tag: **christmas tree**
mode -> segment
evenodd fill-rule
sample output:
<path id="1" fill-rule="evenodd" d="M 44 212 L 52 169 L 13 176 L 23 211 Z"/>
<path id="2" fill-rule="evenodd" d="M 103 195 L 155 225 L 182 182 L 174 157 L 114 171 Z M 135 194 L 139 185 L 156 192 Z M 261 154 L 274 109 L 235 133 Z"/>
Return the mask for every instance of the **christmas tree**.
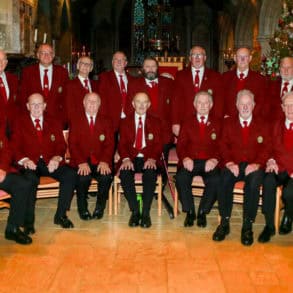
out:
<path id="1" fill-rule="evenodd" d="M 273 36 L 270 41 L 271 50 L 269 58 L 263 57 L 262 64 L 261 68 L 262 74 L 267 75 L 271 77 L 271 79 L 275 79 L 279 74 L 279 67 L 280 59 L 287 56 L 293 56 L 293 0 L 284 0 L 282 7 L 282 13 L 280 17 L 278 22 L 278 26 Z"/>

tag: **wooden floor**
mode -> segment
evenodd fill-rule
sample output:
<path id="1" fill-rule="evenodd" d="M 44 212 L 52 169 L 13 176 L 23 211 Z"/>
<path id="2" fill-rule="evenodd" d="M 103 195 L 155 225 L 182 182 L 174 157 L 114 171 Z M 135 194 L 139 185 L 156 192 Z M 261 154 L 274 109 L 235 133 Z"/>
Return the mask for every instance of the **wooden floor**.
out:
<path id="1" fill-rule="evenodd" d="M 180 214 L 175 220 L 170 220 L 164 209 L 162 218 L 157 217 L 156 201 L 153 205 L 152 216 L 153 226 L 149 229 L 127 227 L 129 212 L 126 204 L 123 199 L 117 216 L 105 216 L 102 220 L 85 222 L 78 219 L 75 198 L 69 215 L 76 227 L 71 230 L 64 230 L 53 224 L 53 218 L 57 199 L 43 199 L 37 201 L 36 220 L 37 233 L 33 237 L 33 244 L 29 246 L 22 246 L 6 240 L 3 237 L 8 211 L 0 210 L 0 230 L 2 234 L 0 238 L 0 292 L 142 292 L 293 292 L 293 233 L 286 236 L 276 235 L 269 244 L 260 244 L 256 242 L 250 247 L 243 247 L 240 242 L 241 214 L 242 206 L 234 205 L 231 233 L 223 243 L 216 243 L 211 240 L 212 234 L 217 224 L 217 209 L 213 210 L 208 217 L 208 227 L 202 230 L 196 226 L 189 228 L 183 228 L 184 215 Z M 263 216 L 259 213 L 254 229 L 256 239 L 263 226 Z M 94 198 L 90 198 L 90 208 L 94 209 Z"/>

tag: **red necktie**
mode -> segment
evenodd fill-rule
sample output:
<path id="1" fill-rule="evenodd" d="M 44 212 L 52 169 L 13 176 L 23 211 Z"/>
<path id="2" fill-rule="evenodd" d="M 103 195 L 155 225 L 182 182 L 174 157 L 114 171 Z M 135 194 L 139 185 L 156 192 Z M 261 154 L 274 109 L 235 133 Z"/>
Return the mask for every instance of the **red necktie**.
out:
<path id="1" fill-rule="evenodd" d="M 38 139 L 41 144 L 42 140 L 42 129 L 40 123 L 40 119 L 36 119 L 34 120 L 35 122 L 35 126 L 37 133 Z"/>
<path id="2" fill-rule="evenodd" d="M 196 70 L 196 73 L 194 79 L 194 90 L 196 94 L 199 90 L 200 88 L 199 82 L 200 84 L 199 74 L 200 70 Z"/>
<path id="3" fill-rule="evenodd" d="M 125 113 L 126 99 L 127 93 L 125 85 L 123 78 L 123 75 L 119 75 L 120 79 L 120 88 L 122 99 L 122 108 Z"/>
<path id="4" fill-rule="evenodd" d="M 243 125 L 244 125 L 242 128 L 242 140 L 244 145 L 247 145 L 248 141 L 249 131 L 248 123 L 247 121 L 243 121 Z"/>
<path id="5" fill-rule="evenodd" d="M 288 88 L 289 82 L 287 81 L 285 82 L 284 83 L 281 95 L 282 98 L 288 91 Z"/>
<path id="6" fill-rule="evenodd" d="M 90 133 L 93 138 L 94 134 L 94 123 L 93 116 L 90 116 L 90 123 L 89 125 L 90 129 Z M 96 165 L 98 163 L 96 158 L 92 152 L 91 151 L 90 158 L 91 164 Z"/>
<path id="7" fill-rule="evenodd" d="M 205 117 L 204 116 L 200 116 L 199 128 L 199 132 L 200 140 L 202 141 L 202 145 L 204 140 L 205 135 L 205 131 L 206 125 L 204 121 L 205 121 Z M 206 159 L 206 152 L 203 150 L 199 150 L 198 154 L 198 158 L 201 159 Z"/>
<path id="8" fill-rule="evenodd" d="M 49 91 L 49 84 L 48 73 L 48 69 L 46 69 L 44 70 L 43 85 L 43 93 L 45 97 L 48 97 Z"/>
<path id="9" fill-rule="evenodd" d="M 88 79 L 84 79 L 84 87 L 87 93 L 89 93 L 89 90 Z"/>
<path id="10" fill-rule="evenodd" d="M 89 124 L 91 135 L 94 133 L 94 123 L 93 116 L 90 116 L 90 124 Z"/>
<path id="11" fill-rule="evenodd" d="M 135 146 L 135 147 L 137 150 L 141 150 L 142 148 L 143 131 L 143 126 L 141 117 L 139 117 L 139 121 L 136 133 Z"/>
<path id="12" fill-rule="evenodd" d="M 7 96 L 5 86 L 3 82 L 2 77 L 0 77 L 0 91 L 1 99 L 4 103 L 5 105 L 7 102 Z"/>
<path id="13" fill-rule="evenodd" d="M 237 88 L 237 94 L 240 90 L 244 89 L 245 84 L 245 80 L 244 73 L 240 73 L 239 76 L 239 78 L 237 80 L 237 84 L 236 88 L 237 86 L 236 90 Z"/>

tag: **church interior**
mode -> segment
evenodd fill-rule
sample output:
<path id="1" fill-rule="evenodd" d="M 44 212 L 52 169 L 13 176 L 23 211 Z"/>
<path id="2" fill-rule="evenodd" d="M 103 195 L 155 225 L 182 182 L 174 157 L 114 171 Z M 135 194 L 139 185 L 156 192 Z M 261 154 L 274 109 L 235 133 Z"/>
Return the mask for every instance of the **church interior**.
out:
<path id="1" fill-rule="evenodd" d="M 78 217 L 75 197 L 69 212 L 75 224 L 75 228 L 71 230 L 61 229 L 55 226 L 52 221 L 56 200 L 56 195 L 36 201 L 36 236 L 31 246 L 19 246 L 0 237 L 0 269 L 1 281 L 0 292 L 129 292 L 293 292 L 293 233 L 285 236 L 276 234 L 269 244 L 256 243 L 250 247 L 244 247 L 239 243 L 242 217 L 242 204 L 234 204 L 230 235 L 224 243 L 216 243 L 211 240 L 213 230 L 219 221 L 217 203 L 208 216 L 208 224 L 205 230 L 197 227 L 183 228 L 184 214 L 179 212 L 177 218 L 170 218 L 169 211 L 162 206 L 162 215 L 158 216 L 157 200 L 154 200 L 151 212 L 153 224 L 149 230 L 127 227 L 129 209 L 125 199 L 122 195 L 116 213 L 109 210 L 100 221 L 82 222 Z M 91 77 L 98 81 L 100 73 L 112 68 L 112 54 L 119 50 L 125 52 L 128 60 L 127 71 L 134 76 L 140 76 L 142 62 L 146 56 L 152 56 L 163 66 L 182 69 L 188 65 L 190 48 L 195 44 L 205 48 L 207 56 L 206 66 L 222 73 L 228 71 L 235 65 L 234 57 L 237 49 L 241 47 L 251 48 L 252 54 L 251 68 L 263 74 L 273 74 L 268 61 L 271 55 L 271 41 L 274 36 L 284 5 L 283 0 L 63 0 L 0 0 L 0 48 L 7 52 L 8 60 L 7 70 L 20 76 L 24 66 L 36 63 L 36 52 L 41 43 L 49 43 L 55 51 L 55 63 L 64 66 L 72 79 L 76 74 L 78 57 L 89 56 L 94 62 Z M 0 209 L 0 233 L 4 232 L 9 210 L 4 207 Z M 264 224 L 259 205 L 255 226 L 255 234 L 259 234 Z M 167 185 L 166 196 L 173 206 L 171 191 Z M 94 198 L 89 196 L 89 206 L 94 209 Z M 200 198 L 195 197 L 196 207 Z"/>

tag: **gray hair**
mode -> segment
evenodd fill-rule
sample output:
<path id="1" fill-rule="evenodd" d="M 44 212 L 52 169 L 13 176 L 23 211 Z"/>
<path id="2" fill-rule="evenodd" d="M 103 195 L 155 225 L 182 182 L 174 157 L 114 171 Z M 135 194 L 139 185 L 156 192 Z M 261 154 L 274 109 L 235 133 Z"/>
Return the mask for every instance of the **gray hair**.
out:
<path id="1" fill-rule="evenodd" d="M 238 104 L 241 97 L 245 95 L 247 95 L 251 97 L 253 104 L 255 104 L 254 95 L 251 91 L 247 89 L 242 89 L 244 90 L 240 90 L 237 95 L 236 101 L 236 105 Z"/>

